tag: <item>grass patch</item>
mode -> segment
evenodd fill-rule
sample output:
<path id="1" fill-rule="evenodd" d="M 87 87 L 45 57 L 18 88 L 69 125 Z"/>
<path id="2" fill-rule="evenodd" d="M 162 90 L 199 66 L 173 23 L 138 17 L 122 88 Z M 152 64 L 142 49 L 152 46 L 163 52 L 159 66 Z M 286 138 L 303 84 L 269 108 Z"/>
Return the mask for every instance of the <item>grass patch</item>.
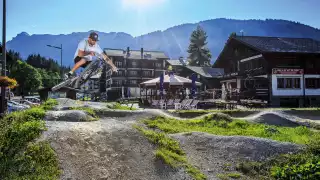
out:
<path id="1" fill-rule="evenodd" d="M 40 107 L 44 109 L 45 110 L 52 110 L 54 106 L 58 105 L 58 104 L 57 100 L 53 99 L 48 99 L 48 100 L 41 104 Z"/>
<path id="2" fill-rule="evenodd" d="M 128 106 L 122 105 L 119 103 L 111 103 L 113 104 L 109 104 L 106 106 L 110 109 L 123 110 L 137 110 L 137 108 L 132 107 L 132 108 Z"/>
<path id="3" fill-rule="evenodd" d="M 320 179 L 320 158 L 319 154 L 316 154 L 308 149 L 302 152 L 294 154 L 283 154 L 272 158 L 271 160 L 263 162 L 243 162 L 237 165 L 237 170 L 245 174 L 252 176 L 261 176 L 266 178 L 271 177 L 275 179 L 309 179 L 313 180 Z"/>
<path id="4" fill-rule="evenodd" d="M 306 127 L 300 126 L 295 128 L 274 126 L 254 123 L 251 123 L 244 120 L 231 120 L 228 116 L 224 115 L 220 116 L 216 114 L 212 114 L 214 115 L 207 116 L 202 119 L 182 120 L 184 121 L 163 117 L 158 117 L 151 120 L 147 120 L 143 121 L 148 127 L 153 128 L 157 128 L 167 133 L 171 133 L 192 132 L 196 131 L 219 135 L 228 135 L 226 136 L 238 135 L 256 137 L 267 138 L 279 141 L 296 143 L 299 144 L 308 144 L 311 140 L 316 139 L 320 139 L 320 132 L 315 132 Z"/>
<path id="5" fill-rule="evenodd" d="M 155 153 L 155 156 L 160 159 L 164 161 L 165 163 L 174 168 L 180 167 L 184 167 L 186 170 L 194 179 L 199 180 L 205 180 L 206 176 L 197 169 L 187 162 L 186 156 L 182 149 L 180 147 L 178 142 L 170 138 L 164 133 L 145 129 L 139 126 L 133 126 L 145 135 L 149 141 L 150 141 L 158 146 L 158 148 Z"/>
<path id="6" fill-rule="evenodd" d="M 241 174 L 237 173 L 228 173 L 227 176 L 231 178 L 237 179 L 241 178 Z"/>
<path id="7" fill-rule="evenodd" d="M 274 157 L 273 159 L 265 162 L 242 162 L 237 165 L 236 169 L 244 174 L 265 179 L 320 179 L 320 132 L 315 131 L 303 126 L 293 128 L 289 127 L 281 127 L 254 123 L 230 118 L 228 115 L 219 113 L 206 116 L 201 119 L 179 120 L 163 117 L 158 117 L 142 121 L 150 128 L 155 128 L 161 130 L 166 133 L 199 132 L 204 132 L 217 135 L 228 135 L 226 136 L 237 135 L 248 136 L 266 138 L 286 142 L 290 142 L 298 144 L 306 145 L 306 148 L 301 152 L 294 154 L 286 154 Z M 232 177 L 228 175 L 220 175 L 219 179 L 230 178 L 237 178 L 237 175 Z M 229 169 L 229 165 L 224 168 Z"/>
<path id="8" fill-rule="evenodd" d="M 237 173 L 228 173 L 226 174 L 218 174 L 217 177 L 222 180 L 229 180 L 230 178 L 234 179 L 238 179 L 241 178 L 241 174 Z"/>
<path id="9" fill-rule="evenodd" d="M 54 153 L 50 146 L 46 142 L 30 143 L 40 136 L 42 132 L 46 130 L 45 123 L 42 118 L 45 116 L 45 110 L 53 109 L 53 106 L 57 104 L 55 100 L 49 100 L 40 106 L 32 108 L 27 110 L 14 112 L 3 117 L 0 121 L 0 179 L 57 179 L 60 174 L 57 161 Z"/>

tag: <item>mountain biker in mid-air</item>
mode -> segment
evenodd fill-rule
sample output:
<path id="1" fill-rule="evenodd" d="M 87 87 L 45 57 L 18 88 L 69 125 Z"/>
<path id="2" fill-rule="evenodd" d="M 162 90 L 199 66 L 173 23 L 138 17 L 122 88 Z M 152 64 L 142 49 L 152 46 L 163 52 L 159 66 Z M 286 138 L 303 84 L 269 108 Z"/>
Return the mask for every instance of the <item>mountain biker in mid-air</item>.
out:
<path id="1" fill-rule="evenodd" d="M 93 58 L 100 55 L 111 67 L 113 72 L 114 72 L 118 71 L 116 67 L 109 58 L 103 51 L 97 43 L 98 39 L 98 34 L 94 32 L 91 32 L 88 38 L 86 38 L 80 41 L 74 56 L 74 61 L 75 65 L 69 73 L 65 74 L 65 79 L 68 79 L 73 76 L 75 71 L 79 68 L 81 67 L 85 68 L 88 64 L 92 62 Z"/>

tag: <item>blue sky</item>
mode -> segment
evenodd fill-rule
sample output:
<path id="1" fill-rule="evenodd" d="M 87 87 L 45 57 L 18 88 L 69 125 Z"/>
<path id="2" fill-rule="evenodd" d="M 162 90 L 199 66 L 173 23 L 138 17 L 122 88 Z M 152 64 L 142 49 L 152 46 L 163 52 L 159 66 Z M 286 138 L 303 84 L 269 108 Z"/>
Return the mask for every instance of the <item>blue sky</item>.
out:
<path id="1" fill-rule="evenodd" d="M 95 30 L 106 32 L 125 32 L 130 34 L 136 36 L 157 30 L 164 30 L 172 26 L 187 23 L 192 23 L 204 20 L 216 18 L 253 19 L 264 19 L 268 18 L 277 19 L 283 19 L 297 21 L 320 29 L 320 0 L 7 0 L 7 41 L 21 32 L 24 31 L 30 34 L 68 34 L 72 32 Z M 1 2 L 1 19 L 2 21 L 2 0 Z M 2 22 L 0 26 L 2 29 Z"/>

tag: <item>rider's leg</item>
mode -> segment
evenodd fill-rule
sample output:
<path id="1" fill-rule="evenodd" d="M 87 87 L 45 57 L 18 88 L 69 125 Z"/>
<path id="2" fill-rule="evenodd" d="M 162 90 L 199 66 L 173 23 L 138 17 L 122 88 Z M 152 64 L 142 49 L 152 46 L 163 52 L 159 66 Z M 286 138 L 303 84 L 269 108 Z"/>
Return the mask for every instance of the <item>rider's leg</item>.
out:
<path id="1" fill-rule="evenodd" d="M 77 69 L 81 67 L 85 67 L 88 63 L 88 61 L 84 58 L 80 58 L 82 57 L 77 56 L 74 60 L 75 65 L 74 66 L 70 72 L 65 75 L 66 80 L 67 79 L 71 77 Z"/>
<path id="2" fill-rule="evenodd" d="M 71 71 L 73 73 L 79 68 L 85 64 L 86 64 L 87 61 L 86 60 L 82 58 L 82 59 L 75 64 Z"/>

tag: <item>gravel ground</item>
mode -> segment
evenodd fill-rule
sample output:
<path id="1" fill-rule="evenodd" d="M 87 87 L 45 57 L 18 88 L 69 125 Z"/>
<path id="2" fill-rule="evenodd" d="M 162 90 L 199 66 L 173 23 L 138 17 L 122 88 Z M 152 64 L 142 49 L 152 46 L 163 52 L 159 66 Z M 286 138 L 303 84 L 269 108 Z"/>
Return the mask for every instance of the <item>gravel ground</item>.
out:
<path id="1" fill-rule="evenodd" d="M 124 111 L 110 110 L 106 109 L 105 103 L 85 102 L 74 101 L 69 99 L 58 99 L 59 104 L 55 110 L 67 109 L 67 107 L 84 106 L 104 110 L 100 115 L 99 121 L 89 122 L 77 122 L 89 116 L 82 111 L 71 110 L 61 111 L 49 111 L 46 116 L 48 131 L 45 132 L 40 140 L 48 139 L 56 153 L 57 153 L 63 173 L 61 179 L 82 179 L 86 180 L 97 179 L 101 180 L 105 179 L 128 180 L 187 180 L 191 179 L 182 169 L 174 170 L 155 158 L 154 153 L 155 147 L 145 137 L 131 126 L 138 120 L 158 115 L 173 117 L 170 113 L 166 113 L 161 110 L 152 110 Z M 235 166 L 239 161 L 244 160 L 262 161 L 276 154 L 292 152 L 299 150 L 299 146 L 294 144 L 278 142 L 260 138 L 237 136 L 217 136 L 204 133 L 195 133 L 190 134 L 175 134 L 171 136 L 179 141 L 183 149 L 187 154 L 188 161 L 197 167 L 208 176 L 208 179 L 216 179 L 217 174 L 224 174 L 223 168 L 225 164 L 230 163 Z M 277 116 L 282 118 L 280 122 L 292 121 L 293 116 L 285 114 L 279 114 L 271 112 L 266 112 L 243 118 L 251 121 L 258 122 L 262 122 L 261 117 L 263 117 L 265 122 L 278 122 Z"/>
<path id="2" fill-rule="evenodd" d="M 105 180 L 109 179 L 122 180 L 169 180 L 192 179 L 182 170 L 175 170 L 162 163 L 162 161 L 156 159 L 153 153 L 155 148 L 148 140 L 131 126 L 135 119 L 120 118 L 116 119 L 110 118 L 105 118 L 94 122 L 71 122 L 47 121 L 48 131 L 45 132 L 42 138 L 48 140 L 58 156 L 63 173 L 60 179 L 81 179 L 85 180 L 94 179 Z"/>
<path id="3" fill-rule="evenodd" d="M 54 110 L 65 110 L 71 107 L 88 107 L 96 109 L 106 109 L 107 107 L 107 103 L 98 102 L 82 101 L 74 100 L 66 98 L 59 98 L 57 99 L 58 103 L 58 106 L 55 107 Z"/>
<path id="4" fill-rule="evenodd" d="M 208 177 L 208 179 L 217 179 L 217 174 L 222 174 L 226 172 L 223 169 L 224 165 L 230 163 L 234 167 L 239 162 L 245 160 L 259 161 L 263 161 L 272 156 L 283 153 L 296 152 L 300 146 L 294 144 L 288 143 L 284 143 L 261 138 L 248 137 L 244 136 L 218 136 L 204 133 L 194 132 L 191 134 L 185 134 L 183 133 L 171 135 L 174 138 L 179 141 L 182 148 L 186 153 L 188 159 L 190 163 L 199 167 L 201 171 L 205 173 Z M 249 177 L 245 178 L 249 180 Z"/>

